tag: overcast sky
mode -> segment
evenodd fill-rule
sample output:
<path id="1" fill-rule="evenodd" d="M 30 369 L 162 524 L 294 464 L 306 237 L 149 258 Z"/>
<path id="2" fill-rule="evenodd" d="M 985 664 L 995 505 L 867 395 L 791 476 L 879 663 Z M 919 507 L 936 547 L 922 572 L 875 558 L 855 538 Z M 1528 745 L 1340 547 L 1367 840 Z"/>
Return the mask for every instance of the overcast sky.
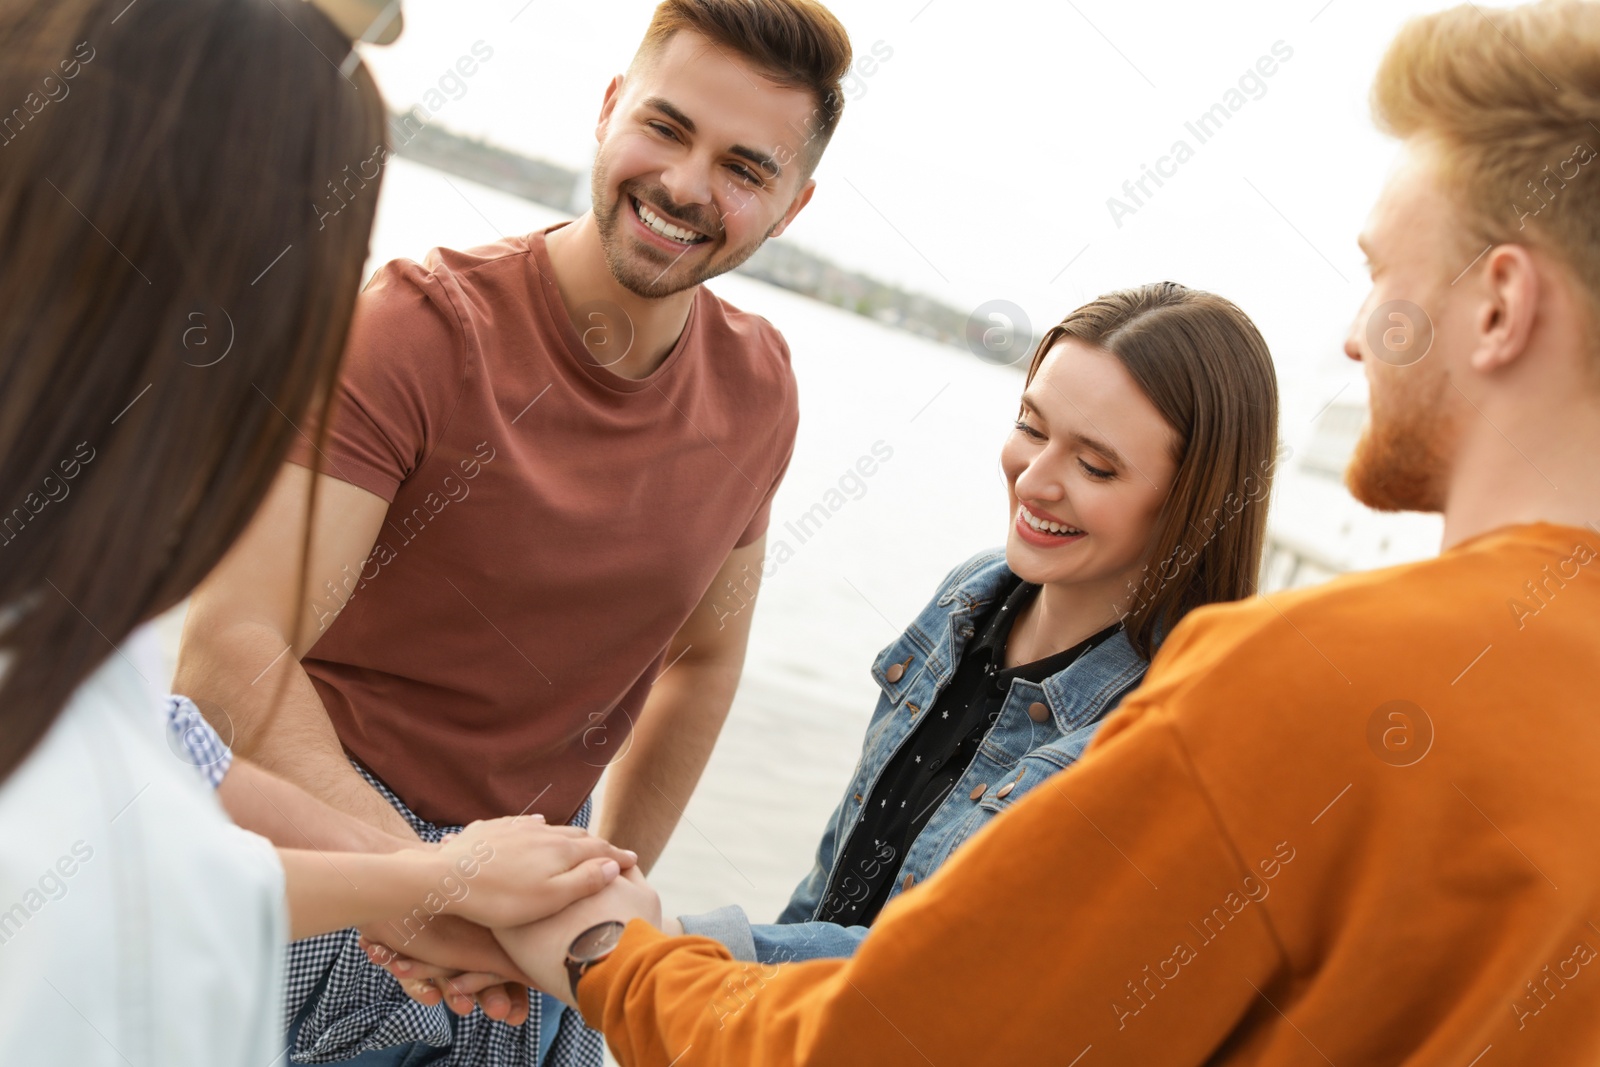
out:
<path id="1" fill-rule="evenodd" d="M 1144 0 L 839 0 L 831 5 L 852 36 L 858 57 L 886 56 L 850 87 L 845 118 L 817 174 L 818 193 L 785 237 L 839 261 L 969 309 L 998 298 L 1022 306 L 1038 330 L 1104 290 L 1163 278 L 1217 291 L 1239 303 L 1261 326 L 1288 380 L 1330 369 L 1366 281 L 1355 238 L 1393 157 L 1393 145 L 1372 130 L 1366 101 L 1372 75 L 1387 43 L 1404 19 L 1442 5 L 1414 0 Z M 564 165 L 588 168 L 595 119 L 608 78 L 625 68 L 654 7 L 650 0 L 406 0 L 407 31 L 397 46 L 365 52 L 392 106 L 416 104 L 480 40 L 493 53 L 436 114 L 437 122 Z M 1122 188 L 1159 165 L 1167 174 L 1158 188 L 1148 177 L 1137 204 Z M 1220 103 L 1229 117 L 1201 130 L 1198 118 Z M 1112 211 L 1111 196 L 1133 210 Z"/>

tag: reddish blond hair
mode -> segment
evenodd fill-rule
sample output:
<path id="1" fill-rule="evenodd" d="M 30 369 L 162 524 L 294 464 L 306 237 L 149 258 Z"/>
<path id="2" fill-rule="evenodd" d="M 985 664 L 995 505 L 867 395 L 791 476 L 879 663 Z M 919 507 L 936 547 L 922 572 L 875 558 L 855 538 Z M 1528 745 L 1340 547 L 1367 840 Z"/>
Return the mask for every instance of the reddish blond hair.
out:
<path id="1" fill-rule="evenodd" d="M 664 0 L 657 7 L 634 61 L 654 54 L 681 30 L 695 33 L 740 56 L 776 84 L 808 91 L 816 102 L 805 152 L 808 173 L 815 166 L 841 118 L 845 99 L 840 85 L 851 64 L 852 51 L 847 32 L 835 16 L 817 0 Z"/>
<path id="2" fill-rule="evenodd" d="M 1470 4 L 1411 20 L 1399 33 L 1381 63 L 1372 92 L 1373 111 L 1379 127 L 1401 139 L 1424 138 L 1443 150 L 1443 174 L 1470 230 L 1463 248 L 1468 254 L 1485 244 L 1520 243 L 1548 251 L 1569 267 L 1586 291 L 1593 310 L 1600 312 L 1600 116 L 1600 4 L 1570 0 L 1547 0 L 1515 8 L 1488 10 Z"/>

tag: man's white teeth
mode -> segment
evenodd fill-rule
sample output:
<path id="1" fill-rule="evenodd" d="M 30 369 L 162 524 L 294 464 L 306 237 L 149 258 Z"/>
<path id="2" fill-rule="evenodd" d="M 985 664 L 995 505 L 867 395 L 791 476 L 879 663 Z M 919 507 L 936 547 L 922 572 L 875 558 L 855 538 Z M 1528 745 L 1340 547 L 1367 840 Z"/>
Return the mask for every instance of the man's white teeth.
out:
<path id="1" fill-rule="evenodd" d="M 699 243 L 707 238 L 703 235 L 668 223 L 653 212 L 641 201 L 635 198 L 634 202 L 639 216 L 653 232 L 672 240 L 687 244 Z"/>
<path id="2" fill-rule="evenodd" d="M 1019 505 L 1020 515 L 1029 526 L 1037 531 L 1060 535 L 1075 535 L 1084 532 L 1079 529 L 1058 523 L 1040 519 L 1032 513 L 1024 506 Z"/>

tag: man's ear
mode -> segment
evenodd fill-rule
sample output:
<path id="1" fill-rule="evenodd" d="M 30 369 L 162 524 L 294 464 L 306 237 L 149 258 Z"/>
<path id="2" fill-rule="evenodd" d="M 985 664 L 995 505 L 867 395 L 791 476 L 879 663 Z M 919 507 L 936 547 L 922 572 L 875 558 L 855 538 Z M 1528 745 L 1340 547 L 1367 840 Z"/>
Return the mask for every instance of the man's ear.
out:
<path id="1" fill-rule="evenodd" d="M 808 179 L 780 220 L 768 233 L 768 238 L 780 236 L 810 200 L 815 191 L 815 179 Z"/>
<path id="2" fill-rule="evenodd" d="M 1477 342 L 1470 363 L 1474 370 L 1491 373 L 1512 364 L 1526 349 L 1539 309 L 1541 286 L 1539 263 L 1529 248 L 1514 243 L 1495 246 L 1487 255 L 1478 294 L 1480 303 L 1475 320 Z"/>
<path id="3" fill-rule="evenodd" d="M 625 85 L 625 74 L 617 74 L 610 82 L 605 93 L 595 132 L 597 142 L 604 142 L 612 115 Z"/>

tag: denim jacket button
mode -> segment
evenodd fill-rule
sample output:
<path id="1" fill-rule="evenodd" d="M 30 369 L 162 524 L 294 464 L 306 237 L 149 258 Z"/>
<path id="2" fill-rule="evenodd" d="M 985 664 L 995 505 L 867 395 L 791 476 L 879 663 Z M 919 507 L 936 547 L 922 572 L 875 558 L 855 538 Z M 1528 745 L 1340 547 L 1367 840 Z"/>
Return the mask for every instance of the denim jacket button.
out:
<path id="1" fill-rule="evenodd" d="M 887 668 L 885 672 L 885 676 L 890 683 L 897 683 L 904 677 L 907 667 L 911 661 L 911 656 L 906 661 L 894 663 Z"/>
<path id="2" fill-rule="evenodd" d="M 987 786 L 982 783 L 973 789 L 969 794 L 969 800 L 977 801 L 983 797 L 987 790 Z"/>
<path id="3" fill-rule="evenodd" d="M 1005 784 L 997 791 L 995 795 L 997 799 L 1003 799 L 1010 795 L 1014 789 L 1017 783 L 1013 781 Z"/>
<path id="4" fill-rule="evenodd" d="M 907 873 L 903 881 L 902 892 L 911 889 L 915 883 L 915 879 L 913 874 Z"/>
<path id="5" fill-rule="evenodd" d="M 1027 712 L 1030 718 L 1037 723 L 1042 723 L 1050 718 L 1050 710 L 1046 703 L 1040 702 L 1034 702 L 1028 706 Z"/>

